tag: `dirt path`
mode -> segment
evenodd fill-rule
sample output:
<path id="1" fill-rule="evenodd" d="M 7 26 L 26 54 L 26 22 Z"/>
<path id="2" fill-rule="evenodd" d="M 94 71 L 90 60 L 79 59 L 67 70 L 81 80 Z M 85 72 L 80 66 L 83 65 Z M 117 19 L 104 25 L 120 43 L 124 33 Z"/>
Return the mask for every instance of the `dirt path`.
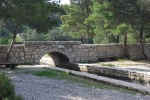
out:
<path id="1" fill-rule="evenodd" d="M 26 66 L 26 65 L 25 66 L 21 66 L 16 70 L 17 72 L 12 71 L 14 70 L 10 70 L 10 73 L 7 74 L 8 76 L 12 81 L 15 85 L 15 90 L 17 94 L 23 96 L 24 98 L 24 100 L 150 100 L 150 98 L 147 94 L 147 96 L 144 96 L 139 93 L 135 94 L 137 95 L 126 94 L 116 90 L 104 89 L 92 88 L 84 87 L 80 84 L 76 83 L 72 83 L 65 80 L 57 80 L 49 78 L 43 77 L 39 77 L 29 74 L 19 73 L 20 71 L 29 70 L 33 70 L 31 71 L 38 70 L 42 70 L 43 65 L 30 66 Z"/>

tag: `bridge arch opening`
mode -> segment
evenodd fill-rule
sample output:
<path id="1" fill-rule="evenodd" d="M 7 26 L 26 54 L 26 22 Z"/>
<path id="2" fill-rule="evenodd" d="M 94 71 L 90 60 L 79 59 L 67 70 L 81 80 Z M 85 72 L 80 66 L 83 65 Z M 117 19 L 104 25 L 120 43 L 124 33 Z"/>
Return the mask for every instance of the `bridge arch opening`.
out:
<path id="1" fill-rule="evenodd" d="M 65 55 L 59 52 L 51 52 L 46 54 L 40 59 L 40 63 L 43 64 L 54 66 L 56 66 L 56 67 L 65 63 L 69 63 L 69 58 Z"/>

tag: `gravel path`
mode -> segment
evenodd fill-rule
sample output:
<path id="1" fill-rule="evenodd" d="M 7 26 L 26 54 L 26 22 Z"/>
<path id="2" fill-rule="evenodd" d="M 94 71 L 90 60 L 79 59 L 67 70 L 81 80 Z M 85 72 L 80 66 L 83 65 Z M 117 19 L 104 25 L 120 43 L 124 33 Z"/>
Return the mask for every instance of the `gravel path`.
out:
<path id="1" fill-rule="evenodd" d="M 120 92 L 120 91 L 104 89 L 90 88 L 84 87 L 80 84 L 75 83 L 71 83 L 65 80 L 57 80 L 45 77 L 38 77 L 30 74 L 18 73 L 10 73 L 6 75 L 10 78 L 15 85 L 15 90 L 17 94 L 23 96 L 24 100 L 150 100 L 150 96 L 143 96 L 139 93 L 138 93 L 135 95 L 125 94 Z M 33 67 L 32 70 L 34 70 Z M 38 70 L 40 70 L 39 68 Z"/>

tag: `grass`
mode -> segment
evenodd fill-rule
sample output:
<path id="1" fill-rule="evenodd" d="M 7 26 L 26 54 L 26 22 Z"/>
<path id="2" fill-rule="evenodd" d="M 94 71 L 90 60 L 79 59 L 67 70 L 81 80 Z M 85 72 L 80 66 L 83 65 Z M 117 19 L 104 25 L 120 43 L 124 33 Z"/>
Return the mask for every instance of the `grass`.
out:
<path id="1" fill-rule="evenodd" d="M 103 66 L 114 66 L 116 65 L 110 64 L 100 64 Z"/>
<path id="2" fill-rule="evenodd" d="M 116 61 L 120 62 L 124 62 L 126 60 L 124 59 L 120 59 L 120 58 Z"/>
<path id="3" fill-rule="evenodd" d="M 116 61 L 121 62 L 123 62 L 127 60 L 132 61 L 133 61 L 133 58 L 129 59 L 125 58 L 120 58 Z"/>
<path id="4" fill-rule="evenodd" d="M 67 72 L 69 73 L 53 70 L 45 70 L 41 71 L 29 72 L 29 71 L 25 73 L 30 73 L 35 75 L 38 76 L 44 76 L 46 77 L 55 79 L 60 80 L 67 80 L 69 82 L 73 83 L 77 83 L 81 84 L 81 86 L 89 87 L 93 87 L 103 89 L 109 89 L 118 90 L 124 93 L 133 94 L 134 96 L 137 92 L 130 90 L 117 87 L 109 85 L 102 83 L 87 79 L 77 76 L 72 75 L 72 74 L 71 72 Z"/>

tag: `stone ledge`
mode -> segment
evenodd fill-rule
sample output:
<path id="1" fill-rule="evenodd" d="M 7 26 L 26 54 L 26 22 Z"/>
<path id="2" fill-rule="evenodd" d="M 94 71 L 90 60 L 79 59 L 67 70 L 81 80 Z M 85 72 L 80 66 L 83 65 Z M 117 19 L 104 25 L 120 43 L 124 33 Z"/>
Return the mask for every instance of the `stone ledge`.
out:
<path id="1" fill-rule="evenodd" d="M 46 44 L 44 45 L 48 44 L 48 45 L 50 44 L 53 45 L 51 44 L 56 45 L 62 44 L 66 45 L 70 44 L 73 45 L 71 44 L 76 45 L 81 45 L 81 42 L 79 41 L 25 41 L 24 43 L 26 47 L 29 47 L 35 44 L 38 45 L 42 45 Z"/>
<path id="2" fill-rule="evenodd" d="M 141 73 L 134 71 L 130 70 L 126 70 L 115 68 L 103 67 L 99 67 L 89 64 L 79 64 L 75 63 L 77 64 L 73 63 L 59 63 L 58 67 L 59 66 L 61 68 L 69 69 L 77 71 L 85 72 L 93 74 L 100 76 L 102 76 L 110 78 L 117 79 L 132 83 L 141 85 L 146 86 L 150 88 L 150 75 L 149 73 L 139 72 Z"/>
<path id="3" fill-rule="evenodd" d="M 99 82 L 104 82 L 108 84 L 120 87 L 127 88 L 131 90 L 137 91 L 142 93 L 150 95 L 150 88 L 149 88 L 145 86 L 138 85 L 136 84 L 123 81 L 119 80 L 112 79 L 100 76 L 94 75 L 95 74 L 91 74 L 84 72 L 80 72 L 66 69 L 55 67 L 45 67 L 47 68 L 61 71 L 66 72 L 70 72 L 74 75 L 75 75 L 87 78 L 98 81 Z"/>

